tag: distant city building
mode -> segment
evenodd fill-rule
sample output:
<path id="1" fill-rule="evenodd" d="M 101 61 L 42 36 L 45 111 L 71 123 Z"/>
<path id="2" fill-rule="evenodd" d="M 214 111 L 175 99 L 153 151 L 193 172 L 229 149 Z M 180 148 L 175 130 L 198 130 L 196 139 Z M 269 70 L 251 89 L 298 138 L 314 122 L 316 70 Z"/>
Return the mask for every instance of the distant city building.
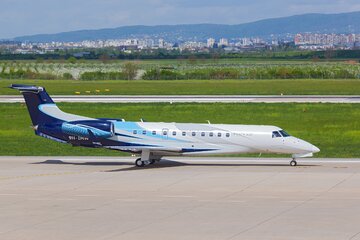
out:
<path id="1" fill-rule="evenodd" d="M 294 42 L 297 47 L 298 45 L 300 49 L 313 49 L 320 48 L 324 49 L 331 48 L 353 48 L 356 42 L 356 41 L 360 39 L 360 34 L 324 34 L 304 33 L 297 33 L 294 38 Z"/>
<path id="2" fill-rule="evenodd" d="M 291 45 L 294 43 L 297 48 L 303 50 L 345 49 L 360 49 L 360 34 L 337 34 L 299 33 L 295 35 L 288 34 L 281 36 L 272 35 L 267 40 L 257 37 L 241 37 L 229 39 L 225 38 L 220 38 L 218 43 L 214 38 L 209 38 L 205 41 L 200 41 L 196 39 L 188 40 L 179 39 L 172 42 L 167 42 L 162 38 L 157 38 L 153 39 L 149 37 L 140 38 L 93 40 L 88 40 L 76 42 L 59 42 L 37 43 L 26 42 L 0 41 L 0 49 L 3 53 L 26 54 L 42 54 L 54 52 L 58 50 L 74 50 L 79 49 L 81 52 L 85 49 L 114 48 L 127 53 L 131 53 L 143 50 L 163 49 L 207 53 L 211 52 L 211 49 L 220 49 L 226 52 L 235 52 L 254 51 L 262 49 L 273 49 L 274 46 Z M 86 53 L 82 55 L 75 55 L 78 57 L 86 57 Z"/>
<path id="3" fill-rule="evenodd" d="M 278 46 L 279 45 L 279 41 L 277 40 L 272 40 L 271 45 L 274 46 Z"/>
<path id="4" fill-rule="evenodd" d="M 158 44 L 159 48 L 165 48 L 165 40 L 163 39 L 159 39 L 159 46 Z"/>
<path id="5" fill-rule="evenodd" d="M 216 42 L 214 38 L 210 38 L 208 39 L 207 40 L 207 47 L 209 48 L 213 48 Z"/>
<path id="6" fill-rule="evenodd" d="M 229 45 L 228 39 L 224 38 L 221 38 L 219 42 L 219 46 L 225 46 L 225 47 Z"/>

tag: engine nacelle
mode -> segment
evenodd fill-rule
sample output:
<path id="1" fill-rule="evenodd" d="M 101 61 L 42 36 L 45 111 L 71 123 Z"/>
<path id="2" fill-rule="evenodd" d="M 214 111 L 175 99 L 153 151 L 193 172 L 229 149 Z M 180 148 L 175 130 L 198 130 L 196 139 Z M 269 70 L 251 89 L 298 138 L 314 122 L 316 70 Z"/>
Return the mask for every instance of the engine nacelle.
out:
<path id="1" fill-rule="evenodd" d="M 114 136 L 115 129 L 114 131 L 114 125 L 112 122 L 106 121 L 93 120 L 90 120 L 86 121 L 78 121 L 62 123 L 61 127 L 61 131 L 66 134 L 76 136 L 90 138 L 109 138 L 113 136 Z"/>

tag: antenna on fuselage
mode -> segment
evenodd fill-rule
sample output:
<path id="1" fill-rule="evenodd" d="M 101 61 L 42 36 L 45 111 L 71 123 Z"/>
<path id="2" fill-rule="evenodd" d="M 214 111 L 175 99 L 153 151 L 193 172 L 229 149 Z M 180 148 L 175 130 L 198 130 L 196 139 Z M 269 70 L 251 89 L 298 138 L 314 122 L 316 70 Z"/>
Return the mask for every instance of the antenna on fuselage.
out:
<path id="1" fill-rule="evenodd" d="M 211 124 L 210 120 L 207 120 L 208 124 Z"/>

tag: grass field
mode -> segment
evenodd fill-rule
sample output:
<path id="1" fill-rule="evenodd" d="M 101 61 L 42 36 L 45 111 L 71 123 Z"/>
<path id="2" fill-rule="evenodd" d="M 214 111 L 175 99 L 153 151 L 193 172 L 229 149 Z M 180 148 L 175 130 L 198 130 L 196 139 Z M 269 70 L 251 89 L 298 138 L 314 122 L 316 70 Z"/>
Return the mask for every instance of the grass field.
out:
<path id="1" fill-rule="evenodd" d="M 124 80 L 102 81 L 57 80 L 0 80 L 0 95 L 14 95 L 19 94 L 7 88 L 11 83 L 18 83 L 44 86 L 50 94 L 61 95 L 72 95 L 79 91 L 81 95 L 92 95 L 96 94 L 107 95 L 278 95 L 282 94 L 287 95 L 360 95 L 360 80 L 348 79 L 335 80 L 315 79 L 305 79 L 299 80 L 294 79 L 290 80 L 170 80 L 162 81 L 148 80 L 150 81 L 138 80 L 128 81 Z M 96 90 L 100 90 L 99 94 Z"/>
<path id="2" fill-rule="evenodd" d="M 94 117 L 105 117 L 124 118 L 129 121 L 138 121 L 141 117 L 149 121 L 186 122 L 204 123 L 209 119 L 212 123 L 245 124 L 256 124 L 275 125 L 283 128 L 293 135 L 308 141 L 319 147 L 322 151 L 315 157 L 360 157 L 360 105 L 356 104 L 219 104 L 119 104 L 106 104 L 64 103 L 58 105 L 63 111 Z M 47 140 L 34 135 L 30 127 L 31 124 L 25 104 L 0 104 L 1 117 L 0 122 L 0 155 L 42 155 L 53 156 L 76 155 L 111 156 L 119 156 L 124 154 L 118 152 L 95 149 L 76 148 Z"/>

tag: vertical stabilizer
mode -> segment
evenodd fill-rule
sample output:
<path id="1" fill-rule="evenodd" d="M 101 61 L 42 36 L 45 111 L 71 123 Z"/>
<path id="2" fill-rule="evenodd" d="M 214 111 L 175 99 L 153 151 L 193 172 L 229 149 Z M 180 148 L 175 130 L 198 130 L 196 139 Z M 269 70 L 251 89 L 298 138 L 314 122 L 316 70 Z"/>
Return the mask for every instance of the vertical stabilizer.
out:
<path id="1" fill-rule="evenodd" d="M 15 84 L 11 84 L 10 88 L 19 90 L 23 95 L 30 115 L 33 125 L 35 126 L 40 124 L 44 124 L 53 122 L 55 119 L 43 113 L 39 110 L 39 106 L 43 104 L 55 104 L 54 102 L 43 87 L 25 85 Z"/>

